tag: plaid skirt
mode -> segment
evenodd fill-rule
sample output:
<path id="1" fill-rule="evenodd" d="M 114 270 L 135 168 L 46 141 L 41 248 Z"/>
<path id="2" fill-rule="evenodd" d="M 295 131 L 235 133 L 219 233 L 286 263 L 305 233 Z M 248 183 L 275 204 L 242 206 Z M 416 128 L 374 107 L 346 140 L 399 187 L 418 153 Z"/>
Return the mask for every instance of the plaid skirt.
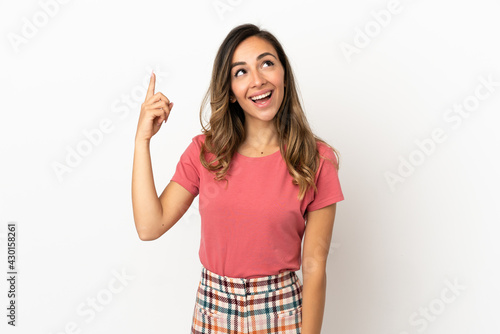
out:
<path id="1" fill-rule="evenodd" d="M 192 319 L 191 334 L 241 334 L 245 333 L 262 334 L 301 334 L 302 316 L 302 293 L 303 285 L 296 273 L 291 271 L 282 272 L 277 275 L 253 278 L 234 278 L 215 274 L 202 266 L 202 272 L 197 292 L 195 305 Z"/>

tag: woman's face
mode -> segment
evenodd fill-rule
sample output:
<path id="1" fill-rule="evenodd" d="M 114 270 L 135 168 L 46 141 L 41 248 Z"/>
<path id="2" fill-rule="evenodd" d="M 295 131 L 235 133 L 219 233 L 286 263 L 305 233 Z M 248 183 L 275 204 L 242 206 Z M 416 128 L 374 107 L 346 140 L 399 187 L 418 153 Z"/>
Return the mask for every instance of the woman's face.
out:
<path id="1" fill-rule="evenodd" d="M 271 121 L 278 111 L 283 99 L 284 93 L 284 69 L 273 46 L 268 41 L 255 36 L 251 36 L 240 43 L 235 50 L 231 63 L 231 88 L 235 98 L 231 102 L 237 101 L 244 111 L 246 118 L 251 117 L 265 121 Z"/>

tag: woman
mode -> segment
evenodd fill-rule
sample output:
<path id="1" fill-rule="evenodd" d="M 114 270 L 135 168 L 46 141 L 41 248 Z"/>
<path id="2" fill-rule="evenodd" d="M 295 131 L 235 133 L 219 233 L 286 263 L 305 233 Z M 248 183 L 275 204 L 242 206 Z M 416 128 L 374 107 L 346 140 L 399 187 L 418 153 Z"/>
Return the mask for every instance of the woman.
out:
<path id="1" fill-rule="evenodd" d="M 158 199 L 154 186 L 149 149 L 150 139 L 168 118 L 174 104 L 160 92 L 154 93 L 155 77 L 153 73 L 141 112 L 136 136 L 132 185 L 132 196 L 135 225 L 141 240 L 157 239 L 172 227 L 184 214 L 198 194 L 201 219 L 201 239 L 199 253 L 202 271 L 194 308 L 191 333 L 253 333 L 257 332 L 317 334 L 321 333 L 326 291 L 326 265 L 336 209 L 336 203 L 344 199 L 337 174 L 338 162 L 336 151 L 312 133 L 300 104 L 291 67 L 281 45 L 273 35 L 251 24 L 245 24 L 234 28 L 223 41 L 215 58 L 210 85 L 200 111 L 203 133 L 196 136 L 181 156 L 172 179 Z M 211 114 L 208 129 L 202 123 L 202 111 L 210 100 Z M 295 273 L 302 264 L 303 284 Z M 301 260 L 301 243 L 304 235 L 304 248 Z"/>

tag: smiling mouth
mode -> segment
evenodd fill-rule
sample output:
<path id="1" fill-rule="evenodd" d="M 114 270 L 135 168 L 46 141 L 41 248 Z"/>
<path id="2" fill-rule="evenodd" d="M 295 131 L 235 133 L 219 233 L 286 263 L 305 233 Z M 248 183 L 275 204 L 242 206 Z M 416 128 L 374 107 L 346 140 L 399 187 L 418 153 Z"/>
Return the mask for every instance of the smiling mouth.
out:
<path id="1" fill-rule="evenodd" d="M 269 100 L 271 98 L 273 91 L 271 90 L 266 93 L 256 96 L 250 98 L 254 103 L 259 104 L 263 104 Z"/>

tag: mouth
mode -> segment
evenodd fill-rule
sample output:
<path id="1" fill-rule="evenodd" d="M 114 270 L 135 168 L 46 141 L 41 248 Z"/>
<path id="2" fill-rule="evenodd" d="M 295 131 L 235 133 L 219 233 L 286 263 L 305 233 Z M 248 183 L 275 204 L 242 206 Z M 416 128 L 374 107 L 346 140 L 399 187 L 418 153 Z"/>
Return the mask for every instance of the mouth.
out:
<path id="1" fill-rule="evenodd" d="M 268 103 L 271 99 L 273 92 L 273 90 L 270 90 L 262 94 L 250 97 L 249 99 L 256 105 L 260 107 L 263 107 L 268 105 Z"/>

